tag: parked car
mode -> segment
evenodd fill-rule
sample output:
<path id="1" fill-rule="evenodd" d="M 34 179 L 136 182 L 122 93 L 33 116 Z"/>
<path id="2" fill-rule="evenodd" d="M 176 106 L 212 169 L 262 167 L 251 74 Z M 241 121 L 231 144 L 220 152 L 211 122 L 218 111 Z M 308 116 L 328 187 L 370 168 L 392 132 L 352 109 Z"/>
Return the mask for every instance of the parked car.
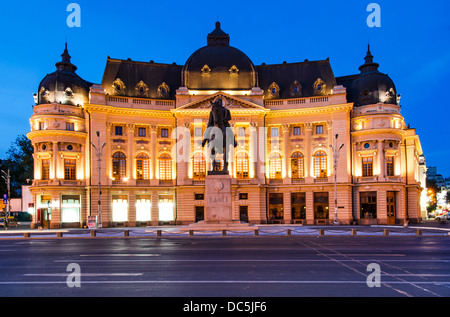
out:
<path id="1" fill-rule="evenodd" d="M 435 212 L 437 212 L 435 219 L 440 223 L 446 223 L 449 219 L 449 214 L 447 210 L 440 210 Z"/>

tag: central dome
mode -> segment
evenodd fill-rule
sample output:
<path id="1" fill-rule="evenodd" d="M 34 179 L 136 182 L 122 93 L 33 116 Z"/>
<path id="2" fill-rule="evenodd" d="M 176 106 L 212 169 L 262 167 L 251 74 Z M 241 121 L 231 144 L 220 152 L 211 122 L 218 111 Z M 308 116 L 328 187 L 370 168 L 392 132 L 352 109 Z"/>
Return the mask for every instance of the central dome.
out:
<path id="1" fill-rule="evenodd" d="M 220 27 L 220 23 L 216 21 L 216 27 L 214 31 L 208 34 L 207 41 L 207 46 L 200 48 L 191 55 L 185 64 L 183 70 L 183 85 L 189 89 L 202 90 L 249 90 L 256 85 L 256 75 L 255 68 L 251 60 L 241 51 L 233 47 L 229 46 L 229 35 L 222 31 Z"/>

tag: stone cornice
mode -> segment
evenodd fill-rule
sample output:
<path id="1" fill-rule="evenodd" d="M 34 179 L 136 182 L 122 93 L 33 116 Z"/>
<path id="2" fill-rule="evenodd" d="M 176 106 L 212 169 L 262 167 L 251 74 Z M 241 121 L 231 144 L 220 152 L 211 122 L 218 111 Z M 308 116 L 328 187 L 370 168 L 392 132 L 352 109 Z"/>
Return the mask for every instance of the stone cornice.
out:
<path id="1" fill-rule="evenodd" d="M 86 104 L 82 107 L 86 110 L 90 112 L 103 113 L 136 116 L 166 118 L 173 118 L 173 113 L 169 110 L 163 110 L 145 109 L 139 108 L 141 109 L 119 107 L 115 106 L 103 105 L 90 104 Z"/>
<path id="2" fill-rule="evenodd" d="M 318 107 L 300 108 L 296 109 L 276 110 L 271 110 L 267 113 L 267 117 L 282 117 L 291 116 L 306 115 L 329 114 L 336 112 L 350 112 L 353 107 L 353 103 L 346 103 L 348 104 L 343 104 L 323 106 Z"/>

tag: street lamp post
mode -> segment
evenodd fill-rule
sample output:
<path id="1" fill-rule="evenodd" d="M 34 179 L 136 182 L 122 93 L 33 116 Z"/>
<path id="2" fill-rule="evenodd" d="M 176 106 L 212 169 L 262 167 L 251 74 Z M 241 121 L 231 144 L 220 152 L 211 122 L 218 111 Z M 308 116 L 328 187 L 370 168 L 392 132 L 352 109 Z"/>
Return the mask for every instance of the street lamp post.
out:
<path id="1" fill-rule="evenodd" d="M 10 170 L 8 169 L 6 173 L 4 170 L 1 170 L 2 174 L 3 174 L 2 177 L 4 179 L 7 186 L 7 205 L 5 213 L 5 221 L 4 219 L 5 229 L 6 229 L 8 225 L 7 220 L 8 222 L 8 216 L 10 209 Z"/>
<path id="2" fill-rule="evenodd" d="M 330 144 L 330 148 L 331 147 L 333 151 L 334 165 L 334 177 L 335 195 L 334 199 L 335 203 L 335 214 L 334 225 L 339 225 L 339 223 L 337 215 L 338 210 L 337 201 L 337 168 L 339 155 L 339 151 L 341 150 L 344 145 L 345 144 L 341 144 L 339 148 L 337 148 L 337 142 L 338 134 L 336 134 L 335 137 L 334 146 Z"/>
<path id="3" fill-rule="evenodd" d="M 96 149 L 96 153 L 98 165 L 98 209 L 97 216 L 98 218 L 97 227 L 100 228 L 102 227 L 102 222 L 101 213 L 102 215 L 101 208 L 101 169 L 102 153 L 103 149 L 106 144 L 105 141 L 101 146 L 100 143 L 100 132 L 98 131 L 97 130 L 96 134 L 98 138 L 98 143 L 97 147 L 93 142 L 91 142 L 92 146 Z"/>

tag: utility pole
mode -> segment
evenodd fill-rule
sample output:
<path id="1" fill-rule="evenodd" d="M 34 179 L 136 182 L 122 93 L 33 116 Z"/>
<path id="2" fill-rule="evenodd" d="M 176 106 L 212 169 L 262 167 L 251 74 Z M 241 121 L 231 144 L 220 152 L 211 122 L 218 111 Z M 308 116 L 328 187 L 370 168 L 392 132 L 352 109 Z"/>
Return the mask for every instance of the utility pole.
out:
<path id="1" fill-rule="evenodd" d="M 331 147 L 333 151 L 334 165 L 334 177 L 335 195 L 334 199 L 335 205 L 335 214 L 334 225 L 339 225 L 339 223 L 337 215 L 338 210 L 337 201 L 337 168 L 339 155 L 339 151 L 341 150 L 344 145 L 345 144 L 341 144 L 339 148 L 337 148 L 337 142 L 338 134 L 336 134 L 335 137 L 334 146 L 330 144 L 330 148 Z"/>
<path id="2" fill-rule="evenodd" d="M 8 217 L 10 209 L 10 170 L 8 169 L 6 173 L 3 169 L 1 172 L 2 172 L 2 178 L 4 179 L 7 186 L 7 205 L 5 213 L 5 219 L 4 221 L 5 225 L 5 229 L 7 229 L 8 223 Z"/>
<path id="3" fill-rule="evenodd" d="M 97 216 L 98 218 L 97 227 L 100 228 L 102 227 L 102 222 L 101 213 L 102 215 L 101 208 L 101 171 L 102 153 L 103 149 L 106 144 L 106 142 L 104 142 L 101 146 L 100 143 L 100 132 L 98 131 L 97 130 L 96 134 L 98 138 L 98 146 L 95 145 L 94 142 L 91 142 L 92 146 L 96 149 L 96 153 L 98 165 L 98 209 Z"/>

